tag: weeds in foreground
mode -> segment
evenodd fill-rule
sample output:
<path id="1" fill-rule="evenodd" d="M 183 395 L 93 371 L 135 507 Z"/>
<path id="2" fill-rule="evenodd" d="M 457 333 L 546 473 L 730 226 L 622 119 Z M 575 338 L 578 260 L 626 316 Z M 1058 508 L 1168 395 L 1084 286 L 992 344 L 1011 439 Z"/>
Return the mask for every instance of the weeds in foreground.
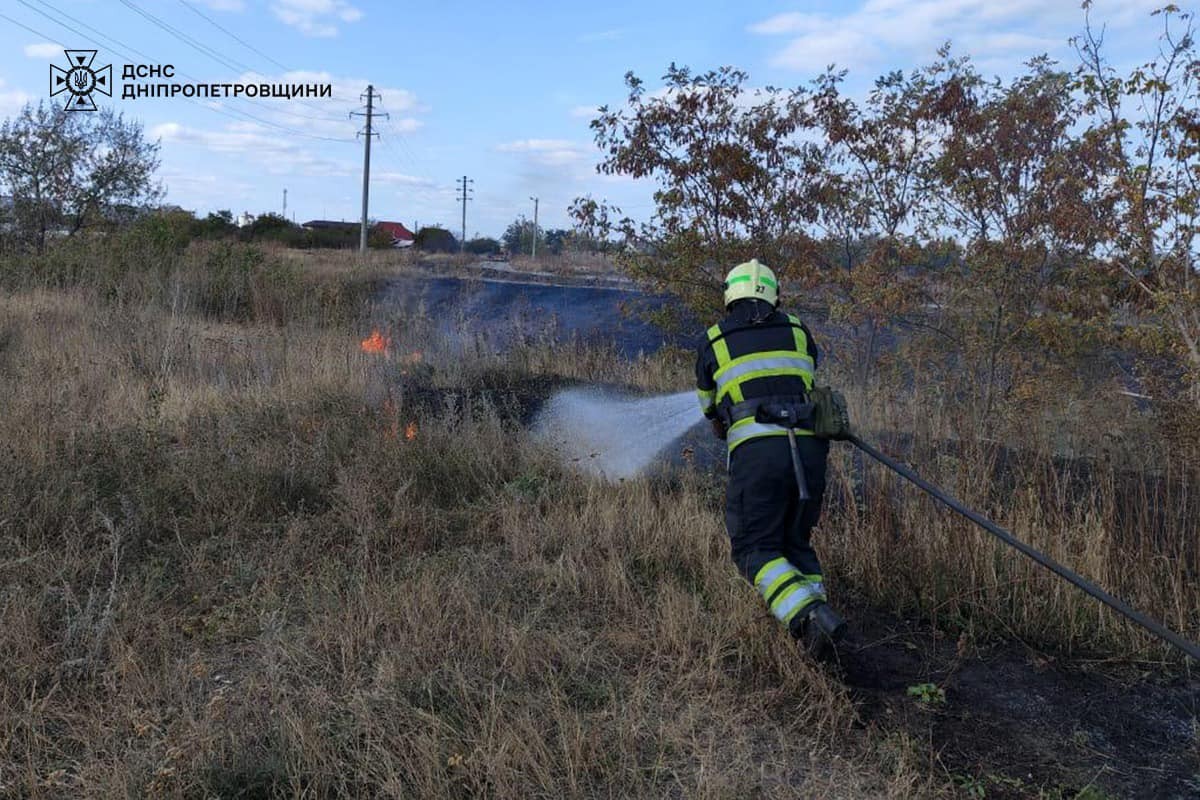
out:
<path id="1" fill-rule="evenodd" d="M 755 790 L 771 796 L 929 796 L 938 791 L 927 747 L 904 737 L 856 736 L 853 707 L 842 688 L 804 664 L 727 563 L 717 486 L 697 474 L 603 486 L 566 471 L 523 437 L 519 418 L 529 397 L 562 380 L 600 380 L 652 391 L 681 388 L 689 366 L 671 352 L 614 367 L 612 353 L 532 336 L 501 354 L 478 339 L 443 340 L 420 314 L 392 325 L 392 355 L 362 353 L 368 323 L 351 314 L 352 298 L 381 273 L 351 273 L 349 265 L 295 269 L 299 286 L 334 285 L 328 296 L 265 280 L 262 297 L 243 305 L 241 278 L 222 284 L 187 271 L 220 251 L 188 251 L 160 284 L 141 274 L 120 278 L 125 294 L 96 283 L 21 289 L 0 297 L 0 637 L 0 791 L 21 796 L 387 795 L 400 796 L 727 796 Z M 926 504 L 901 495 L 896 484 L 838 464 L 833 475 L 844 504 L 830 508 L 821 534 L 838 587 L 949 619 L 978 634 L 1004 630 L 1087 652 L 1099 643 L 1142 644 L 1068 593 L 1019 591 L 1034 581 L 984 543 L 963 547 L 963 532 Z M 988 449 L 924 453 L 933 476 L 1103 583 L 1119 566 L 1134 600 L 1194 633 L 1195 554 L 1172 516 L 1129 549 L 1125 521 L 1180 508 L 1178 494 L 1103 505 L 1113 471 L 1066 477 L 1044 459 L 1021 475 L 1008 505 L 977 491 L 996 464 Z M 254 274 L 257 255 L 232 254 L 232 275 Z"/>
<path id="2" fill-rule="evenodd" d="M 729 566 L 711 487 L 694 478 L 601 485 L 565 471 L 527 441 L 505 393 L 482 391 L 504 364 L 493 354 L 462 364 L 400 374 L 413 365 L 360 352 L 361 329 L 322 315 L 231 319 L 186 291 L 165 305 L 96 302 L 93 288 L 23 290 L 1 297 L 0 404 L 0 587 L 0 793 L 34 797 L 383 795 L 411 797 L 488 796 L 727 796 L 755 788 L 773 796 L 900 796 L 929 782 L 918 773 L 866 768 L 847 737 L 854 711 L 842 688 L 803 662 Z M 531 341 L 521 369 L 551 369 Z M 415 436 L 397 435 L 396 420 L 415 423 Z M 841 757 L 822 761 L 813 752 L 835 746 Z"/>

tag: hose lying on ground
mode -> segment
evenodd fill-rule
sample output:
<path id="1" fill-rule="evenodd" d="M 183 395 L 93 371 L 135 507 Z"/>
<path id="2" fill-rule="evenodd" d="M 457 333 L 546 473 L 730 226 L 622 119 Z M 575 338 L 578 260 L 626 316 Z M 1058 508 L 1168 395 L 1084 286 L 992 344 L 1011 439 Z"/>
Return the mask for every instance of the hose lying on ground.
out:
<path id="1" fill-rule="evenodd" d="M 850 435 L 845 439 L 865 453 L 902 476 L 939 501 L 983 528 L 994 536 L 1072 584 L 1197 661 L 1200 662 L 1200 647 L 1091 583 L 1076 573 L 1026 544 L 982 515 L 964 506 L 935 485 L 923 479 L 909 468 L 885 455 L 856 436 Z"/>

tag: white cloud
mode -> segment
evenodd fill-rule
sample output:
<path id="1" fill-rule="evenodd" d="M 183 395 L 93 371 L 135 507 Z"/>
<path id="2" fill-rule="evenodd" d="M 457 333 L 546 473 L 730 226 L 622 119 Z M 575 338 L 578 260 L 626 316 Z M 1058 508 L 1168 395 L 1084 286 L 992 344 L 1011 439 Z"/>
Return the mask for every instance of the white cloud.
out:
<path id="1" fill-rule="evenodd" d="M 379 171 L 372 170 L 371 179 L 372 184 L 377 183 L 419 188 L 433 188 L 437 185 L 430 179 L 397 172 Z"/>
<path id="2" fill-rule="evenodd" d="M 29 58 L 44 59 L 51 59 L 63 56 L 64 51 L 64 47 L 58 44 L 46 42 L 27 44 L 23 49 L 24 55 Z"/>
<path id="3" fill-rule="evenodd" d="M 599 115 L 598 105 L 579 105 L 574 107 L 570 111 L 570 117 L 578 119 L 592 119 Z"/>
<path id="4" fill-rule="evenodd" d="M 587 154 L 582 146 L 568 140 L 552 139 L 538 139 L 534 138 L 514 141 L 497 145 L 496 150 L 503 153 L 522 154 L 530 163 L 544 167 L 565 167 L 574 165 L 586 158 Z"/>
<path id="5" fill-rule="evenodd" d="M 19 112 L 23 106 L 33 100 L 33 96 L 19 89 L 8 89 L 4 80 L 0 78 L 0 118 L 7 118 Z"/>
<path id="6" fill-rule="evenodd" d="M 944 41 L 953 41 L 956 51 L 991 60 L 1004 60 L 1015 66 L 1040 53 L 1067 50 L 1067 39 L 1082 28 L 1084 18 L 1077 2 L 1068 3 L 1033 0 L 864 0 L 854 9 L 841 15 L 794 12 L 780 13 L 747 26 L 750 33 L 786 39 L 770 60 L 777 67 L 816 74 L 832 63 L 848 68 L 882 65 L 885 61 L 907 63 L 930 56 Z M 1092 9 L 1092 20 L 1118 27 L 1145 22 L 1162 0 L 1096 0 Z"/>
<path id="7" fill-rule="evenodd" d="M 390 125 L 393 130 L 400 133 L 412 133 L 424 126 L 424 121 L 408 117 L 391 120 L 385 124 Z"/>
<path id="8" fill-rule="evenodd" d="M 574 148 L 575 144 L 568 140 L 552 139 L 540 139 L 532 138 L 530 139 L 518 140 L 498 145 L 497 149 L 502 152 L 543 152 Z"/>
<path id="9" fill-rule="evenodd" d="M 339 138 L 352 137 L 362 122 L 361 118 L 349 119 L 345 112 L 360 106 L 361 95 L 368 83 L 368 79 L 344 77 L 318 71 L 292 71 L 268 76 L 256 72 L 244 73 L 235 80 L 244 85 L 274 84 L 285 85 L 329 85 L 333 88 L 329 98 L 305 98 L 301 101 L 278 98 L 259 97 L 252 113 L 276 124 L 291 128 L 300 128 L 312 135 Z M 429 106 L 419 101 L 415 93 L 402 87 L 376 87 L 376 110 L 391 114 L 389 121 L 380 123 L 402 133 L 410 133 L 423 127 L 424 122 L 415 116 L 430 111 Z"/>
<path id="10" fill-rule="evenodd" d="M 586 33 L 579 36 L 578 39 L 581 42 L 597 42 L 614 41 L 623 37 L 624 33 L 624 29 L 611 29 L 607 30 Z"/>
<path id="11" fill-rule="evenodd" d="M 275 83 L 286 84 L 331 84 L 333 97 L 321 99 L 309 98 L 306 102 L 323 102 L 336 101 L 338 114 L 343 114 L 345 104 L 356 104 L 363 101 L 363 93 L 370 82 L 368 78 L 337 76 L 326 71 L 296 70 L 274 75 L 266 75 L 255 72 L 244 73 L 237 78 L 237 82 L 245 84 Z M 376 99 L 376 106 L 379 110 L 389 112 L 427 113 L 430 109 L 429 105 L 419 101 L 415 93 L 404 88 L 381 86 L 375 82 L 374 87 L 376 93 L 381 99 Z"/>
<path id="12" fill-rule="evenodd" d="M 792 40 L 773 60 L 776 65 L 801 70 L 816 72 L 831 64 L 846 68 L 860 67 L 873 63 L 878 59 L 880 53 L 872 38 L 860 31 L 847 28 L 806 33 Z"/>
<path id="13" fill-rule="evenodd" d="M 298 30 L 306 36 L 317 37 L 329 37 L 336 36 L 338 31 L 337 22 L 351 23 L 360 20 L 363 15 L 362 11 L 344 0 L 276 0 L 271 5 L 271 10 L 280 21 Z"/>
<path id="14" fill-rule="evenodd" d="M 275 129 L 254 122 L 233 123 L 220 130 L 193 128 L 177 122 L 168 122 L 153 126 L 148 133 L 151 139 L 160 139 L 165 143 L 197 146 L 221 154 L 239 157 L 270 174 L 333 177 L 353 175 L 357 169 L 355 161 L 337 161 L 316 154 L 309 146 L 278 135 Z"/>
<path id="15" fill-rule="evenodd" d="M 797 33 L 805 33 L 822 28 L 826 24 L 827 18 L 818 15 L 796 12 L 789 12 L 780 14 L 763 21 L 748 26 L 748 30 L 753 33 L 765 35 L 775 35 Z"/>
<path id="16" fill-rule="evenodd" d="M 226 12 L 241 12 L 245 10 L 245 5 L 243 0 L 199 0 L 200 3 L 212 10 Z"/>

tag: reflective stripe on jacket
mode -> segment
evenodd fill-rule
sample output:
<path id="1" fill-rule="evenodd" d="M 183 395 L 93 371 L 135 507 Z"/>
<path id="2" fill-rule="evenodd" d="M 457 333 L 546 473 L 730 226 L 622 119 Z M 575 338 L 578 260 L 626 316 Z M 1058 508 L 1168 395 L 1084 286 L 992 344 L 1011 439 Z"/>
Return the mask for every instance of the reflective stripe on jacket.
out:
<path id="1" fill-rule="evenodd" d="M 786 435 L 786 429 L 777 425 L 760 423 L 751 418 L 732 421 L 728 410 L 734 405 L 760 397 L 806 394 L 812 388 L 816 363 L 815 345 L 811 347 L 807 331 L 797 317 L 777 311 L 758 323 L 737 319 L 733 315 L 708 329 L 706 336 L 711 359 L 702 348 L 697 370 L 699 403 L 706 416 L 719 416 L 726 422 L 729 454 L 741 443 L 757 437 Z M 812 433 L 801 429 L 800 435 Z"/>

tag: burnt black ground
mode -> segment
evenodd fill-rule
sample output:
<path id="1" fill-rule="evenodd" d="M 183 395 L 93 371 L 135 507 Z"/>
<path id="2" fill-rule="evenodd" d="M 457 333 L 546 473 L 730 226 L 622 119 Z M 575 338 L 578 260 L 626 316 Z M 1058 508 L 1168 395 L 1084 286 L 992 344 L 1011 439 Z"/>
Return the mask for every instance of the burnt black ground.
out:
<path id="1" fill-rule="evenodd" d="M 848 686 L 863 723 L 885 732 L 902 731 L 930 747 L 943 768 L 965 786 L 979 786 L 989 797 L 1057 796 L 1074 797 L 1088 789 L 1102 793 L 1081 796 L 1145 798 L 1200 798 L 1200 677 L 1133 672 L 1129 667 L 1092 668 L 1063 662 L 1008 642 L 977 652 L 960 653 L 959 642 L 929 627 L 879 610 L 861 607 L 849 609 L 853 633 L 839 649 L 832 671 Z M 945 691 L 945 703 L 926 703 L 907 690 L 931 683 Z"/>
<path id="2" fill-rule="evenodd" d="M 487 330 L 498 349 L 521 336 L 545 336 L 561 343 L 575 338 L 597 345 L 611 345 L 623 358 L 635 357 L 639 352 L 652 353 L 668 343 L 691 345 L 701 329 L 681 336 L 669 336 L 641 318 L 639 312 L 661 300 L 630 291 L 598 286 L 568 286 L 473 277 L 399 277 L 387 282 L 375 302 L 382 311 L 411 313 L 420 308 L 437 322 L 440 334 L 452 339 L 460 334 L 458 319 L 467 319 L 479 330 Z"/>

